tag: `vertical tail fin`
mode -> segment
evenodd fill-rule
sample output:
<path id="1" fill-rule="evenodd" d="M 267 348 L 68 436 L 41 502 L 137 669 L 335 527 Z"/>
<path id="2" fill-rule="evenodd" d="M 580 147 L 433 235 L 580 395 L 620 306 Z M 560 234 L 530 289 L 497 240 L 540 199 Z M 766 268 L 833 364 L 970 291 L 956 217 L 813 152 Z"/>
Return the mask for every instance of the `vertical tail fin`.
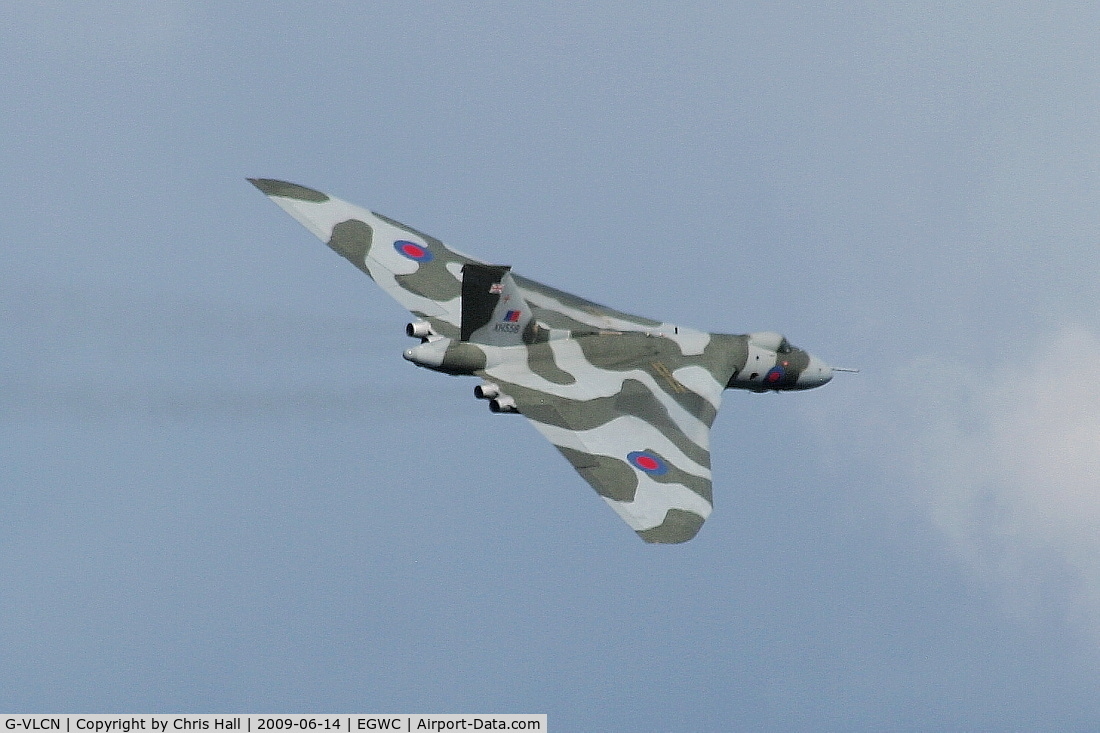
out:
<path id="1" fill-rule="evenodd" d="M 507 346 L 531 343 L 538 328 L 530 307 L 522 297 L 510 273 L 510 267 L 505 266 L 468 263 L 462 266 L 461 335 L 459 340 L 495 346 Z"/>

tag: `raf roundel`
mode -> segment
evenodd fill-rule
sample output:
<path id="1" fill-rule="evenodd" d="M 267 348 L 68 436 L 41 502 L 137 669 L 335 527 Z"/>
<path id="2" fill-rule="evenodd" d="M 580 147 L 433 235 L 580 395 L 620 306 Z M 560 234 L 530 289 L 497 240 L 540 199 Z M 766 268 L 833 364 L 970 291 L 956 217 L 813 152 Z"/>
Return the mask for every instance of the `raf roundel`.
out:
<path id="1" fill-rule="evenodd" d="M 776 365 L 766 373 L 764 380 L 766 384 L 773 384 L 782 380 L 785 375 L 785 371 L 782 366 Z"/>
<path id="2" fill-rule="evenodd" d="M 394 247 L 397 252 L 403 256 L 414 261 L 423 263 L 430 262 L 434 257 L 431 251 L 425 247 L 414 242 L 406 240 L 398 240 L 394 242 Z"/>
<path id="3" fill-rule="evenodd" d="M 658 476 L 666 474 L 669 469 L 667 463 L 658 456 L 651 452 L 647 451 L 635 451 L 628 454 L 627 458 L 632 465 L 646 473 L 651 475 Z"/>

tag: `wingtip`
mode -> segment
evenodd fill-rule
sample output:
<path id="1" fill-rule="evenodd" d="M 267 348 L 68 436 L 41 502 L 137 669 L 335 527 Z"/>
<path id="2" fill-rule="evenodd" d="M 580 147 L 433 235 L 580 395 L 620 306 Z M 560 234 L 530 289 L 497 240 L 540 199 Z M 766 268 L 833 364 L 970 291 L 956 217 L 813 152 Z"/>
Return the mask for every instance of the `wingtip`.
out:
<path id="1" fill-rule="evenodd" d="M 264 194 L 268 196 L 276 196 L 310 202 L 320 203 L 329 200 L 329 196 L 319 191 L 292 183 L 275 179 L 253 178 L 245 178 Z"/>
<path id="2" fill-rule="evenodd" d="M 660 544 L 678 544 L 686 542 L 695 537 L 704 523 L 705 518 L 693 512 L 674 508 L 669 509 L 662 524 L 646 530 L 636 530 L 637 534 L 647 543 Z"/>

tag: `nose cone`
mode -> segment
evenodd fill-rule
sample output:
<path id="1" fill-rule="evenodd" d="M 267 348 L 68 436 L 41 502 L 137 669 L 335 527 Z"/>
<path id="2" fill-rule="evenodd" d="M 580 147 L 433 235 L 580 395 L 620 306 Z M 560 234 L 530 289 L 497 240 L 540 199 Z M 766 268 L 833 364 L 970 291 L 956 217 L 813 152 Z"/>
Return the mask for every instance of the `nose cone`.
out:
<path id="1" fill-rule="evenodd" d="M 810 355 L 808 366 L 801 373 L 796 382 L 795 389 L 809 389 L 821 386 L 825 384 L 831 380 L 833 376 L 833 369 L 828 365 L 817 357 Z"/>

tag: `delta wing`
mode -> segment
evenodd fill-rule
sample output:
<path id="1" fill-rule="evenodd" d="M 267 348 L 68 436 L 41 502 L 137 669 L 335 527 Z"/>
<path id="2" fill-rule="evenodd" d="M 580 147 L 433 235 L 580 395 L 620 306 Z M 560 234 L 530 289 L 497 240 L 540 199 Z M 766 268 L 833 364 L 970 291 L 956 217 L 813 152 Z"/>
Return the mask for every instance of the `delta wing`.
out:
<path id="1" fill-rule="evenodd" d="M 692 539 L 712 510 L 709 432 L 720 405 L 722 391 L 737 366 L 723 336 L 713 335 L 701 353 L 689 354 L 672 338 L 635 332 L 548 341 L 528 346 L 528 363 L 506 363 L 482 373 L 513 399 L 517 407 L 621 517 L 647 542 L 676 543 Z"/>
<path id="2" fill-rule="evenodd" d="M 300 185 L 273 179 L 247 179 L 330 247 L 376 281 L 387 293 L 413 314 L 431 322 L 437 334 L 451 338 L 457 337 L 460 321 L 461 266 L 466 263 L 484 263 L 448 247 L 441 241 L 397 221 L 321 192 Z M 575 329 L 593 328 L 627 331 L 674 331 L 671 325 L 615 310 L 517 275 L 515 280 L 524 299 L 532 306 L 536 319 L 550 328 Z"/>

